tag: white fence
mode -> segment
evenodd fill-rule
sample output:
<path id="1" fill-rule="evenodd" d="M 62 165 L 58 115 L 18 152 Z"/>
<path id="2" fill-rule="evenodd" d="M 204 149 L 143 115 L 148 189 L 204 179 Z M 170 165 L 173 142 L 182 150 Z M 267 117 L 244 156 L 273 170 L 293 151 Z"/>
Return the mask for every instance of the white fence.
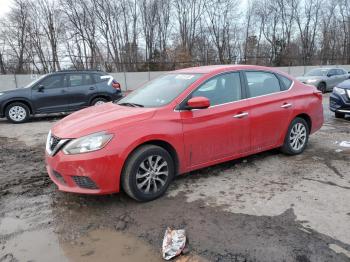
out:
<path id="1" fill-rule="evenodd" d="M 152 72 L 130 72 L 110 73 L 121 85 L 123 90 L 135 90 L 144 83 L 166 72 L 156 71 Z M 26 86 L 31 82 L 35 80 L 39 76 L 29 75 L 0 75 L 0 91 L 4 90 L 13 89 Z M 294 67 L 276 67 L 276 68 L 289 74 L 293 76 L 301 76 L 306 72 L 314 68 L 321 67 L 319 66 L 298 66 Z M 329 67 L 339 67 L 343 68 L 348 71 L 350 71 L 350 65 L 339 65 L 335 66 L 326 66 Z"/>

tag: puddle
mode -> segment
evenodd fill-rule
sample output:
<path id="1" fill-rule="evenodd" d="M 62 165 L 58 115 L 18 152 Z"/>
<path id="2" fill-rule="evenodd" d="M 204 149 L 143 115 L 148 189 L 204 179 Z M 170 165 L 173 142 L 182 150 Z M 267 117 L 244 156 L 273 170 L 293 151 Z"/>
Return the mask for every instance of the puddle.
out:
<path id="1" fill-rule="evenodd" d="M 91 231 L 88 235 L 76 240 L 75 245 L 68 242 L 62 243 L 54 232 L 49 229 L 44 229 L 35 231 L 28 231 L 17 235 L 6 242 L 5 247 L 0 253 L 0 259 L 10 256 L 19 261 L 54 262 L 78 262 L 101 261 L 107 262 L 111 261 L 126 262 L 141 261 L 158 262 L 162 261 L 160 250 L 156 250 L 146 243 L 133 236 L 116 231 L 102 230 Z"/>
<path id="2" fill-rule="evenodd" d="M 91 231 L 88 235 L 77 240 L 78 244 L 74 245 L 68 244 L 64 244 L 62 247 L 65 253 L 66 257 L 68 257 L 70 261 L 78 262 L 101 261 L 107 262 L 112 261 L 124 262 L 141 261 L 147 261 L 151 262 L 156 261 L 162 261 L 160 251 L 154 249 L 146 243 L 130 235 L 116 231 L 100 230 Z"/>
<path id="3" fill-rule="evenodd" d="M 29 227 L 28 226 L 23 220 L 16 218 L 8 217 L 4 217 L 6 218 L 1 219 L 0 226 L 0 234 L 4 235 L 9 234 L 11 234 L 20 231 L 25 230 Z"/>
<path id="4" fill-rule="evenodd" d="M 55 233 L 50 230 L 44 229 L 43 230 L 33 231 L 29 231 L 18 235 L 6 242 L 5 249 L 1 251 L 4 255 L 11 254 L 16 261 L 35 261 L 39 262 L 50 261 L 54 262 L 58 261 L 63 262 L 70 261 L 65 256 L 63 250 L 60 248 L 59 241 Z"/>

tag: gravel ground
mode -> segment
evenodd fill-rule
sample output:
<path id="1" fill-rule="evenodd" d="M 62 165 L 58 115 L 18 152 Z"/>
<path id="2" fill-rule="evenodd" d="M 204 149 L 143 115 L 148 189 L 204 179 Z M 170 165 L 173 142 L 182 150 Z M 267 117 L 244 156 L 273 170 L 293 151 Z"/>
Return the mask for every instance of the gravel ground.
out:
<path id="1" fill-rule="evenodd" d="M 340 141 L 350 141 L 350 119 L 335 120 L 327 108 L 328 94 L 324 100 L 326 122 L 324 127 L 310 138 L 309 146 L 303 154 L 293 157 L 285 156 L 275 150 L 200 170 L 176 179 L 164 197 L 152 202 L 140 204 L 130 199 L 123 193 L 105 196 L 90 196 L 70 194 L 59 192 L 49 179 L 45 170 L 43 157 L 45 137 L 50 127 L 61 116 L 36 118 L 32 122 L 20 125 L 13 125 L 0 119 L 0 262 L 15 261 L 161 261 L 160 249 L 166 226 L 186 229 L 189 242 L 189 255 L 179 257 L 179 261 L 350 261 L 350 148 L 340 147 Z"/>

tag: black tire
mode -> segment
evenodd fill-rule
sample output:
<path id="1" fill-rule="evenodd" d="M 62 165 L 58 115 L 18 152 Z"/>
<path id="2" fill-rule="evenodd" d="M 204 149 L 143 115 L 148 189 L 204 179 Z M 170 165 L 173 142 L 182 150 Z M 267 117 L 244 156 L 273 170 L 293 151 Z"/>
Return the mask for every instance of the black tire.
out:
<path id="1" fill-rule="evenodd" d="M 319 90 L 323 93 L 326 93 L 327 91 L 327 87 L 325 82 L 321 82 L 320 84 L 319 82 L 318 89 Z"/>
<path id="2" fill-rule="evenodd" d="M 281 151 L 286 154 L 289 155 L 296 155 L 302 153 L 305 149 L 307 145 L 309 137 L 309 133 L 310 133 L 309 127 L 307 123 L 303 118 L 298 117 L 293 120 L 289 126 L 287 133 L 285 137 L 283 146 L 281 147 Z M 295 127 L 296 129 L 297 125 L 302 125 L 305 129 L 305 140 L 303 140 L 303 143 L 301 147 L 297 148 L 293 147 L 293 141 L 295 140 L 291 140 L 291 134 L 294 127 Z"/>
<path id="3" fill-rule="evenodd" d="M 15 102 L 8 105 L 5 110 L 5 115 L 7 119 L 11 122 L 16 124 L 23 123 L 28 121 L 30 117 L 30 112 L 29 108 L 26 104 L 19 102 Z M 17 110 L 17 114 L 16 112 Z"/>
<path id="4" fill-rule="evenodd" d="M 335 112 L 335 118 L 345 118 L 345 113 Z"/>
<path id="5" fill-rule="evenodd" d="M 125 192 L 131 197 L 138 201 L 142 202 L 149 201 L 153 200 L 163 195 L 166 191 L 169 185 L 173 179 L 175 175 L 175 171 L 174 162 L 171 156 L 168 151 L 161 147 L 153 145 L 144 145 L 135 150 L 128 159 L 123 169 L 121 180 L 122 187 Z M 152 175 L 150 175 L 141 178 L 137 178 L 137 174 L 139 174 L 140 170 L 146 170 L 141 168 L 141 165 L 144 164 L 143 167 L 145 167 L 149 157 L 155 157 L 160 156 L 163 161 L 162 163 L 166 162 L 167 166 L 168 176 L 164 180 L 164 185 L 160 185 L 151 178 L 147 178 Z M 153 192 L 146 193 L 142 191 L 144 190 L 138 188 L 138 183 L 140 184 L 148 179 L 153 181 L 145 184 L 147 190 L 147 184 L 151 184 L 152 188 L 148 189 Z M 159 191 L 154 192 L 155 188 Z M 157 184 L 155 187 L 153 183 Z"/>
<path id="6" fill-rule="evenodd" d="M 91 107 L 92 106 L 98 105 L 96 104 L 103 102 L 101 103 L 105 103 L 109 102 L 107 99 L 100 97 L 93 99 L 91 103 Z"/>

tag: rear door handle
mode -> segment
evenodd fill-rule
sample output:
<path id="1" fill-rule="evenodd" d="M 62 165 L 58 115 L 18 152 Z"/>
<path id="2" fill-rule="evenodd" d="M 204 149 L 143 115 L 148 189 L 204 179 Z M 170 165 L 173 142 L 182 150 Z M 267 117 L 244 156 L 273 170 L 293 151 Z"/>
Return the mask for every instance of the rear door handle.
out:
<path id="1" fill-rule="evenodd" d="M 292 104 L 288 103 L 286 103 L 282 105 L 281 108 L 288 108 L 292 107 Z"/>
<path id="2" fill-rule="evenodd" d="M 247 112 L 243 112 L 238 114 L 237 114 L 232 117 L 237 118 L 242 118 L 249 115 L 248 114 Z"/>

